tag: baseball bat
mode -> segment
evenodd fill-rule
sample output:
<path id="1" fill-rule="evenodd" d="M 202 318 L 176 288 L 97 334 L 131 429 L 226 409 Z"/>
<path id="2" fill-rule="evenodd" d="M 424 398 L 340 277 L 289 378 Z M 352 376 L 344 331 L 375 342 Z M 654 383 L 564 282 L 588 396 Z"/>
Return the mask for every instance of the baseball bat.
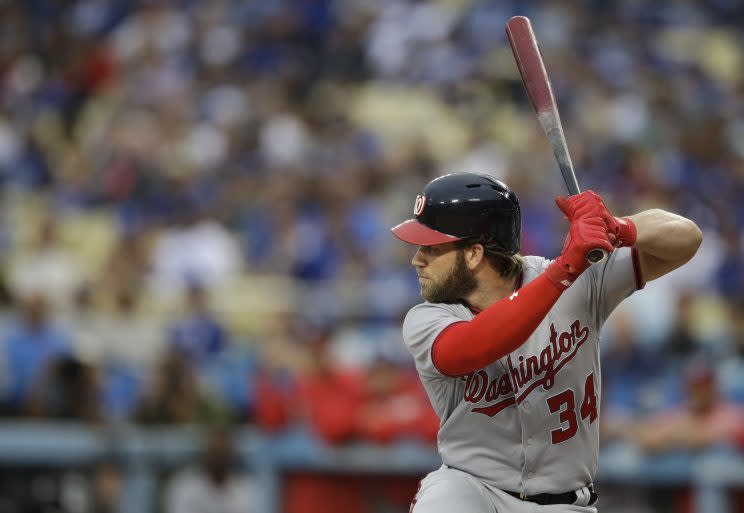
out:
<path id="1" fill-rule="evenodd" d="M 570 195 L 575 195 L 581 192 L 578 184 L 566 141 L 552 87 L 529 18 L 522 16 L 514 16 L 507 22 L 506 31 L 523 83 L 537 115 L 538 120 L 552 148 L 559 167 Z M 586 257 L 589 262 L 596 263 L 606 258 L 607 252 L 599 247 L 589 251 Z"/>

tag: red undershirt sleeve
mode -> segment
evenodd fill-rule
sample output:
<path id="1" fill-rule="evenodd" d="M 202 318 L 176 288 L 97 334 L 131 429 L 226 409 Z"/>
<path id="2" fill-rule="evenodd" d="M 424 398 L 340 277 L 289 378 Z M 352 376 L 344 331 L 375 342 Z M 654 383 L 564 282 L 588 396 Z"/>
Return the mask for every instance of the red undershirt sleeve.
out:
<path id="1" fill-rule="evenodd" d="M 511 296 L 502 299 L 489 306 L 471 320 L 452 324 L 442 331 L 432 345 L 432 361 L 439 371 L 448 376 L 461 376 L 482 368 L 490 364 L 520 347 L 535 330 L 561 295 L 562 291 L 543 273 Z"/>

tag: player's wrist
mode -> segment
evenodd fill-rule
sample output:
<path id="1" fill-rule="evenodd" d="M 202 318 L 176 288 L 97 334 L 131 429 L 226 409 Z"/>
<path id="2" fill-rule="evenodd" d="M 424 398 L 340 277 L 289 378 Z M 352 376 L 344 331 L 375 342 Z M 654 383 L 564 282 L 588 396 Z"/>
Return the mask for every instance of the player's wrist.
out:
<path id="1" fill-rule="evenodd" d="M 617 245 L 620 247 L 632 247 L 635 243 L 637 239 L 637 228 L 634 222 L 629 217 L 615 217 L 617 232 L 616 236 L 617 238 Z"/>
<path id="2" fill-rule="evenodd" d="M 586 268 L 588 264 L 584 265 L 584 262 L 579 266 L 574 265 L 567 259 L 565 255 L 561 255 L 546 268 L 545 273 L 553 284 L 561 291 L 563 291 L 570 287 L 574 282 Z"/>

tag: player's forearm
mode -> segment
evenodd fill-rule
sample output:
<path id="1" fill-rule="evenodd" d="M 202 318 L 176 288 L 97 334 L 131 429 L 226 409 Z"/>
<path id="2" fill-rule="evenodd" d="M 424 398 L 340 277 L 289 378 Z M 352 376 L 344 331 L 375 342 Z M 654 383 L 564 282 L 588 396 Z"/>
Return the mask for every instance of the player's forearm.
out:
<path id="1" fill-rule="evenodd" d="M 561 295 L 562 291 L 544 273 L 512 295 L 495 302 L 470 321 L 454 324 L 441 333 L 432 347 L 432 358 L 438 369 L 446 375 L 455 376 L 463 375 L 483 368 L 520 347 L 535 330 Z"/>
<path id="2" fill-rule="evenodd" d="M 567 242 L 560 256 L 548 266 L 542 274 L 517 292 L 492 304 L 472 320 L 451 325 L 439 335 L 432 348 L 433 363 L 446 375 L 454 376 L 463 375 L 485 367 L 520 347 L 536 329 L 561 295 L 589 265 L 586 256 L 592 248 L 601 248 L 609 251 L 613 248 L 606 231 L 606 224 L 600 218 L 580 218 L 572 220 Z M 567 214 L 565 201 L 558 201 L 559 207 Z"/>
<path id="3" fill-rule="evenodd" d="M 659 209 L 650 209 L 628 217 L 636 225 L 637 237 L 634 247 L 641 251 L 658 259 L 669 261 L 688 261 L 696 252 L 702 240 L 702 232 L 694 222 L 681 216 Z"/>

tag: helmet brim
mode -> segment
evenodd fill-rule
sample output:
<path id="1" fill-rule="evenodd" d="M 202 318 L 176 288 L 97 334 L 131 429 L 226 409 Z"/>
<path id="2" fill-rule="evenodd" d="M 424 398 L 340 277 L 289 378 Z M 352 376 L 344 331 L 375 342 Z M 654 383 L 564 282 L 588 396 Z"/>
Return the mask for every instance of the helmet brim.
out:
<path id="1" fill-rule="evenodd" d="M 462 238 L 443 233 L 433 229 L 421 223 L 416 219 L 410 219 L 396 226 L 391 229 L 392 233 L 399 239 L 407 243 L 422 246 L 428 246 L 458 241 Z"/>

